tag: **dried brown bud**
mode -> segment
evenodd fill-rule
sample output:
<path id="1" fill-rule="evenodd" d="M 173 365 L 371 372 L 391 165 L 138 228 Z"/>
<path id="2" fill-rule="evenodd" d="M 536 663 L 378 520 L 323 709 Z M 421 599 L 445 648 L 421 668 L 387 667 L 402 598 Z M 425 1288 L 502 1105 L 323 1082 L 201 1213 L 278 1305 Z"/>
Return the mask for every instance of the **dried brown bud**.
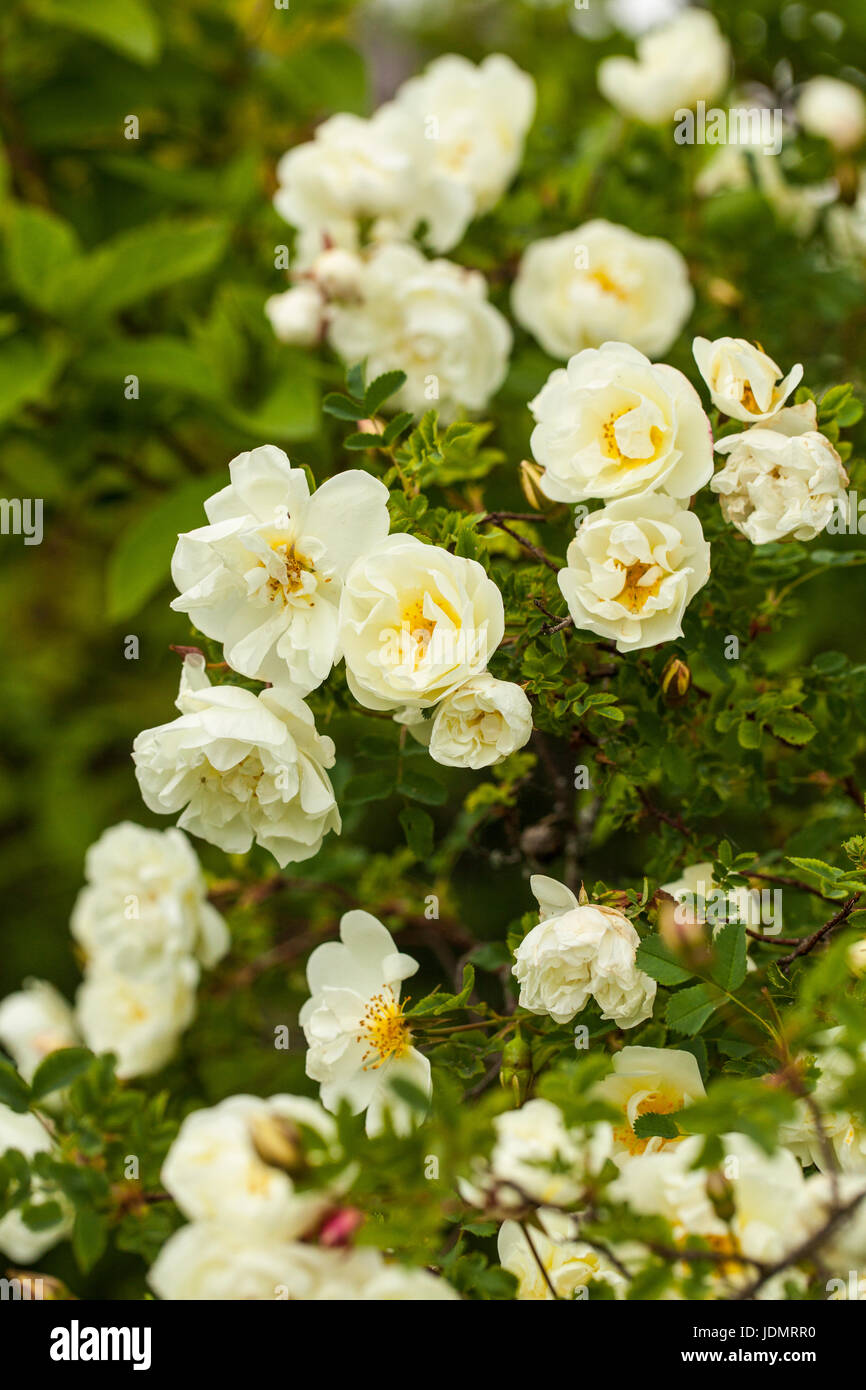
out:
<path id="1" fill-rule="evenodd" d="M 529 504 L 534 510 L 542 511 L 550 508 L 551 502 L 542 491 L 540 485 L 540 480 L 543 474 L 543 469 L 533 461 L 523 459 L 520 464 L 519 474 L 522 490 Z"/>

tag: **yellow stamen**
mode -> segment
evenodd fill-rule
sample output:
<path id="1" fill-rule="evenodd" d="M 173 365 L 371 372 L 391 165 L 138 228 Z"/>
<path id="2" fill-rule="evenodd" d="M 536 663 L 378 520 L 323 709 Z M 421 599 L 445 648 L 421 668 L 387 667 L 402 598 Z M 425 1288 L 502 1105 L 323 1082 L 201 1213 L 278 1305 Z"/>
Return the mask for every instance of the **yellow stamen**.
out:
<path id="1" fill-rule="evenodd" d="M 645 585 L 640 582 L 643 577 L 653 566 L 637 562 L 625 569 L 625 577 L 622 590 L 616 596 L 617 601 L 633 614 L 641 612 L 650 597 L 657 595 L 664 575 L 661 575 L 650 583 Z"/>
<path id="2" fill-rule="evenodd" d="M 403 1057 L 410 1048 L 410 1028 L 403 1014 L 403 1005 L 396 997 L 391 986 L 386 986 L 382 991 L 371 998 L 361 1021 L 361 1031 L 355 1041 L 369 1043 L 368 1049 L 363 1056 L 363 1069 L 379 1069 L 386 1061 Z"/>

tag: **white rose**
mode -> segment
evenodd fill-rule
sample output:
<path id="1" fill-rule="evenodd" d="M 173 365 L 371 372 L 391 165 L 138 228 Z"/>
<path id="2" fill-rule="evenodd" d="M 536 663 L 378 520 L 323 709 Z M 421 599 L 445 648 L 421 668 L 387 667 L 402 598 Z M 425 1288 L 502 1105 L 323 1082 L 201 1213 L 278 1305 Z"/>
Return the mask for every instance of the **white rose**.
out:
<path id="1" fill-rule="evenodd" d="M 56 1189 L 36 1178 L 28 1201 L 40 1207 L 48 1202 L 58 1202 L 61 1209 L 61 1216 L 57 1223 L 44 1230 L 34 1231 L 25 1224 L 21 1216 L 20 1207 L 14 1208 L 0 1218 L 0 1251 L 11 1260 L 23 1265 L 29 1265 L 40 1258 L 42 1254 L 68 1235 L 72 1229 L 73 1215 L 66 1200 Z M 15 1149 L 26 1158 L 33 1158 L 39 1153 L 52 1151 L 52 1143 L 47 1130 L 33 1113 L 15 1113 L 0 1103 L 0 1158 L 9 1150 Z"/>
<path id="2" fill-rule="evenodd" d="M 497 679 L 485 672 L 467 681 L 439 704 L 433 717 L 429 749 L 431 757 L 441 765 L 478 770 L 495 764 L 526 744 L 532 734 L 532 709 L 530 701 L 519 685 Z"/>
<path id="3" fill-rule="evenodd" d="M 797 100 L 796 111 L 801 125 L 808 133 L 825 138 L 840 151 L 848 151 L 857 147 L 866 135 L 866 101 L 860 89 L 847 82 L 828 76 L 818 76 L 804 83 Z"/>
<path id="4" fill-rule="evenodd" d="M 341 823 L 333 789 L 324 769 L 334 764 L 334 746 L 330 739 L 317 733 L 309 707 L 288 687 L 267 688 L 257 695 L 233 685 L 211 687 L 202 657 L 191 656 L 184 663 L 177 706 L 181 712 L 179 719 L 138 734 L 132 750 L 142 797 L 150 810 L 164 814 L 182 813 L 178 825 L 230 853 L 246 853 L 254 841 L 270 852 L 281 867 L 315 856 L 329 830 L 339 832 Z"/>
<path id="5" fill-rule="evenodd" d="M 813 1094 L 813 1101 L 821 1116 L 824 1140 L 832 1147 L 838 1169 L 845 1173 L 866 1173 L 866 1125 L 860 1117 L 852 1114 L 840 1097 L 856 1067 L 856 1059 L 836 1044 L 842 1029 L 832 1029 L 821 1036 L 817 1059 L 819 1074 Z M 795 1119 L 781 1124 L 778 1137 L 795 1155 L 805 1167 L 813 1165 L 826 1172 L 828 1161 L 825 1145 L 815 1125 L 814 1110 L 801 1101 Z M 860 1061 L 866 1061 L 866 1045 L 860 1048 Z"/>
<path id="6" fill-rule="evenodd" d="M 595 997 L 604 1018 L 612 1020 L 620 1028 L 632 1028 L 652 1014 L 657 983 L 636 967 L 636 953 L 641 939 L 629 920 L 616 910 L 599 904 L 581 904 L 564 885 L 554 885 L 568 902 L 556 915 L 543 920 L 529 932 L 516 950 L 512 971 L 520 986 L 519 1005 L 532 1013 L 549 1015 L 556 1023 L 567 1023 L 583 1010 L 591 996 Z M 530 885 L 543 905 L 550 901 L 548 882 L 543 876 L 534 876 Z"/>
<path id="7" fill-rule="evenodd" d="M 314 1273 L 314 1284 L 309 1297 L 316 1301 L 448 1301 L 458 1299 L 459 1295 L 448 1282 L 425 1269 L 411 1267 L 394 1260 L 387 1260 L 379 1250 L 361 1247 L 353 1248 L 315 1249 L 311 1251 L 311 1263 Z"/>
<path id="8" fill-rule="evenodd" d="M 247 1232 L 243 1228 L 214 1221 L 197 1221 L 176 1231 L 163 1246 L 148 1275 L 148 1283 L 160 1299 L 173 1301 L 230 1300 L 234 1301 L 305 1300 L 313 1297 L 318 1252 L 312 1246 L 286 1241 L 259 1231 Z"/>
<path id="9" fill-rule="evenodd" d="M 529 1201 L 558 1206 L 571 1205 L 581 1197 L 589 1159 L 589 1149 L 567 1130 L 560 1109 L 548 1100 L 537 1098 L 526 1102 L 520 1108 L 499 1114 L 494 1121 L 496 1139 L 488 1167 L 478 1174 L 478 1188 L 464 1187 L 464 1196 L 482 1206 L 490 1199 L 499 1208 L 510 1209 L 522 1207 Z"/>
<path id="10" fill-rule="evenodd" d="M 517 1300 L 569 1300 L 592 1282 L 603 1279 L 620 1289 L 624 1282 L 597 1250 L 573 1238 L 575 1223 L 566 1214 L 542 1209 L 538 1214 L 544 1230 L 533 1227 L 527 1232 L 517 1221 L 506 1221 L 500 1228 L 497 1245 L 500 1265 L 518 1279 Z"/>
<path id="11" fill-rule="evenodd" d="M 71 931 L 88 958 L 133 972 L 168 957 L 191 955 L 210 968 L 227 952 L 231 939 L 224 919 L 206 899 L 207 890 L 200 864 L 185 835 L 175 828 L 160 831 L 125 822 L 110 828 L 88 849 L 85 864 L 87 884 L 79 893 L 71 916 Z"/>
<path id="12" fill-rule="evenodd" d="M 275 335 L 281 342 L 301 346 L 313 346 L 321 340 L 325 324 L 325 302 L 317 286 L 306 280 L 281 293 L 267 298 L 264 309 Z"/>
<path id="13" fill-rule="evenodd" d="M 427 708 L 452 693 L 468 679 L 482 673 L 504 635 L 504 612 L 501 594 L 479 563 L 406 535 L 394 533 L 381 543 L 376 552 L 357 561 L 345 579 L 340 606 L 340 643 L 345 658 L 348 687 L 363 706 L 374 709 Z"/>
<path id="14" fill-rule="evenodd" d="M 511 329 L 502 314 L 488 302 L 486 281 L 479 272 L 468 270 L 444 260 L 427 260 L 414 246 L 394 244 L 375 249 L 366 261 L 359 285 L 360 302 L 333 306 L 328 337 L 336 352 L 349 364 L 366 360 L 368 380 L 388 371 L 400 368 L 408 378 L 388 407 L 419 413 L 436 407 L 443 419 L 453 419 L 460 409 L 482 410 L 505 379 L 512 339 Z"/>
<path id="15" fill-rule="evenodd" d="M 26 980 L 22 989 L 6 997 L 0 1004 L 0 1043 L 11 1056 L 18 1070 L 26 1081 L 30 1081 L 37 1067 L 46 1056 L 57 1050 L 77 1045 L 79 1041 L 73 1010 L 63 996 L 48 982 L 37 979 Z"/>
<path id="16" fill-rule="evenodd" d="M 862 937 L 851 943 L 846 953 L 846 958 L 849 970 L 858 978 L 866 975 L 866 937 Z"/>
<path id="17" fill-rule="evenodd" d="M 98 960 L 89 968 L 76 996 L 76 1018 L 85 1042 L 95 1053 L 112 1052 L 117 1056 L 117 1076 L 124 1079 L 157 1072 L 169 1061 L 177 1049 L 181 1034 L 195 1016 L 199 966 L 191 958 L 169 959 L 147 971 L 131 975 Z"/>
<path id="18" fill-rule="evenodd" d="M 613 1127 L 613 1135 L 618 1151 L 634 1155 L 659 1152 L 683 1141 L 665 1139 L 658 1136 L 640 1139 L 634 1133 L 635 1120 L 645 1114 L 674 1114 L 706 1094 L 696 1059 L 692 1053 L 670 1048 L 627 1046 L 613 1056 L 613 1072 L 595 1087 L 597 1094 L 623 1113 L 625 1123 Z"/>
<path id="19" fill-rule="evenodd" d="M 524 139 L 534 117 L 536 97 L 534 80 L 505 55 L 490 54 L 477 66 L 460 55 L 445 55 L 432 62 L 421 76 L 411 78 L 398 90 L 393 105 L 410 128 L 426 138 L 425 156 L 434 177 L 443 182 L 454 182 L 468 190 L 472 217 L 488 210 L 501 198 L 521 161 Z"/>
<path id="20" fill-rule="evenodd" d="M 817 429 L 814 402 L 782 410 L 765 426 L 755 426 L 740 434 L 725 437 L 716 444 L 716 451 L 729 456 L 724 467 L 712 477 L 711 489 L 719 494 L 723 516 L 755 545 L 790 538 L 802 541 L 813 540 L 827 525 L 837 510 L 845 511 L 848 476 L 834 447 Z"/>
<path id="21" fill-rule="evenodd" d="M 293 467 L 284 452 L 275 446 L 262 446 L 235 458 L 229 465 L 231 483 L 204 503 L 209 524 L 179 536 L 172 563 L 172 578 L 181 595 L 172 602 L 173 609 L 189 614 L 197 629 L 223 644 L 227 663 L 239 673 L 278 685 L 291 684 L 304 696 L 327 679 L 337 655 L 337 617 L 341 584 L 350 566 L 360 556 L 376 549 L 388 534 L 387 488 L 369 474 L 354 468 L 328 479 L 311 495 L 305 469 Z"/>
<path id="22" fill-rule="evenodd" d="M 726 1156 L 736 1159 L 731 1180 L 736 1212 L 731 1226 L 742 1253 L 750 1258 L 771 1263 L 781 1259 L 811 1233 L 812 1226 L 816 1224 L 817 1204 L 811 1201 L 800 1165 L 791 1153 L 781 1148 L 769 1156 L 743 1134 L 727 1134 L 723 1139 Z"/>
<path id="23" fill-rule="evenodd" d="M 328 1191 L 299 1188 L 294 1175 L 327 1158 L 335 1140 L 335 1124 L 316 1102 L 303 1097 L 279 1094 L 266 1100 L 240 1094 L 187 1116 L 165 1159 L 160 1179 L 188 1220 L 218 1221 L 248 1231 L 257 1229 L 288 1240 L 305 1236 L 320 1220 L 334 1201 Z"/>
<path id="24" fill-rule="evenodd" d="M 399 952 L 389 932 L 377 919 L 364 911 L 354 910 L 344 914 L 340 926 L 340 941 L 323 943 L 312 952 L 307 965 L 307 979 L 311 994 L 298 1015 L 308 1044 L 306 1075 L 320 1083 L 321 1103 L 333 1113 L 345 1099 L 354 1113 L 367 1112 L 366 1129 L 372 1135 L 383 1129 L 385 1112 L 390 1111 L 395 1128 L 405 1133 L 411 1125 L 412 1112 L 408 1104 L 396 1096 L 390 1086 L 395 1077 L 405 1079 L 422 1092 L 431 1093 L 430 1062 L 411 1045 L 411 1029 L 400 1002 L 401 984 L 419 968 L 412 958 Z"/>
<path id="25" fill-rule="evenodd" d="M 357 246 L 359 219 L 400 219 L 410 206 L 417 179 L 414 173 L 415 153 L 393 112 L 384 107 L 369 120 L 345 112 L 332 116 L 317 127 L 313 140 L 295 147 L 284 155 L 277 166 L 278 189 L 273 199 L 277 212 L 300 231 L 297 264 L 307 268 L 330 243 L 351 250 Z M 411 224 L 404 227 L 407 235 L 414 229 L 414 212 Z"/>
<path id="26" fill-rule="evenodd" d="M 712 434 L 698 395 L 682 373 L 669 366 L 653 364 L 637 350 L 623 343 L 606 343 L 599 349 L 587 349 L 572 357 L 566 368 L 555 369 L 529 407 L 537 423 L 531 437 L 532 454 L 544 470 L 539 486 L 552 500 L 576 503 L 589 498 L 615 499 L 660 491 L 686 501 L 712 478 Z"/>
<path id="27" fill-rule="evenodd" d="M 618 652 L 632 651 L 668 642 L 682 635 L 682 618 L 688 604 L 710 576 L 710 549 L 696 515 L 680 509 L 673 498 L 657 494 L 615 501 L 585 519 L 567 551 L 567 567 L 559 572 L 559 585 L 577 627 L 615 641 Z"/>
<path id="28" fill-rule="evenodd" d="M 354 299 L 359 293 L 363 267 L 363 262 L 360 256 L 339 247 L 333 247 L 322 252 L 316 259 L 310 271 L 316 284 L 328 299 Z"/>
<path id="29" fill-rule="evenodd" d="M 566 359 L 583 348 L 595 347 L 611 339 L 628 343 L 655 358 L 665 352 L 676 339 L 693 309 L 694 297 L 685 260 L 673 245 L 659 238 L 647 237 L 602 219 L 593 219 L 576 229 L 531 243 L 523 254 L 512 292 L 512 308 L 517 321 L 554 357 Z"/>
<path id="30" fill-rule="evenodd" d="M 702 1152 L 704 1142 L 702 1136 L 690 1136 L 662 1151 L 647 1152 L 633 1157 L 626 1155 L 619 1155 L 620 1176 L 610 1185 L 609 1192 L 612 1200 L 624 1202 L 640 1215 L 660 1215 L 671 1223 L 676 1238 L 692 1235 L 725 1237 L 727 1228 L 717 1215 L 708 1195 L 706 1170 L 691 1167 Z"/>
<path id="31" fill-rule="evenodd" d="M 749 423 L 768 421 L 777 414 L 787 398 L 804 376 L 802 364 L 796 364 L 783 380 L 780 367 L 758 346 L 743 339 L 724 337 L 711 341 L 697 336 L 693 342 L 693 354 L 699 370 L 710 391 L 712 402 L 723 415 Z"/>
<path id="32" fill-rule="evenodd" d="M 709 102 L 721 92 L 729 79 L 730 51 L 713 15 L 704 10 L 690 9 L 637 41 L 637 59 L 618 56 L 604 59 L 598 69 L 598 86 L 603 95 L 625 114 L 651 124 L 660 124 L 672 118 L 679 109 L 693 107 L 701 99 Z"/>

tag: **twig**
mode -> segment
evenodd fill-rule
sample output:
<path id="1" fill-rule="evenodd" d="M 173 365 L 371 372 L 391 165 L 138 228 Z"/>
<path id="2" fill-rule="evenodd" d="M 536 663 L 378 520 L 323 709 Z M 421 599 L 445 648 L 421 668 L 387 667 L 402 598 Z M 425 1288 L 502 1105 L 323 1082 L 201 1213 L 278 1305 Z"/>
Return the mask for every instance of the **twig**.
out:
<path id="1" fill-rule="evenodd" d="M 849 918 L 862 894 L 858 893 L 848 899 L 836 915 L 816 931 L 802 941 L 797 948 L 788 955 L 779 959 L 777 964 L 784 974 L 795 959 L 809 953 L 834 929 Z"/>
<path id="2" fill-rule="evenodd" d="M 557 575 L 563 566 L 555 564 L 540 548 L 512 529 L 505 521 L 500 519 L 500 514 L 494 513 L 489 513 L 482 518 L 480 524 L 491 524 L 506 533 L 522 547 L 532 554 L 536 560 L 543 564 Z"/>

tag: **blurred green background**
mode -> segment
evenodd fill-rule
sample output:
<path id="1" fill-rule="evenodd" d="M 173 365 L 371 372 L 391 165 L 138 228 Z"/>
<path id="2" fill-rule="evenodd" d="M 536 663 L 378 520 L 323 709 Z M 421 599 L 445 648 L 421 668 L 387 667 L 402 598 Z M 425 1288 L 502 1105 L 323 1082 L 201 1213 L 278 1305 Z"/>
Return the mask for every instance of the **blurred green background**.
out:
<path id="1" fill-rule="evenodd" d="M 669 132 L 624 127 L 596 93 L 595 70 L 602 55 L 631 50 L 622 33 L 589 39 L 569 25 L 570 6 L 510 0 L 429 7 L 433 22 L 407 26 L 392 15 L 421 7 L 318 0 L 154 0 L 6 0 L 0 21 L 0 492 L 45 499 L 45 541 L 27 548 L 18 536 L 0 536 L 0 897 L 3 907 L 0 996 L 34 972 L 70 992 L 78 979 L 66 926 L 88 844 L 123 817 L 155 825 L 139 800 L 128 752 L 137 731 L 172 717 L 179 662 L 168 646 L 190 638 L 184 617 L 171 614 L 168 564 L 176 532 L 200 523 L 202 499 L 224 484 L 226 464 L 236 453 L 264 442 L 277 442 L 321 479 L 345 464 L 339 425 L 320 416 L 319 395 L 343 379 L 339 363 L 277 345 L 262 313 L 264 299 L 286 285 L 274 253 L 292 234 L 271 208 L 275 161 L 334 110 L 368 111 L 439 52 L 509 52 L 539 83 L 539 111 L 515 191 L 504 206 L 475 225 L 451 258 L 483 269 L 502 308 L 517 256 L 528 242 L 597 215 L 673 240 L 688 258 L 698 297 L 695 314 L 668 359 L 696 379 L 689 346 L 694 332 L 757 337 L 783 365 L 802 360 L 813 391 L 847 379 L 863 390 L 864 266 L 835 258 L 820 230 L 805 238 L 751 186 L 699 202 L 690 189 L 706 150 L 677 148 Z M 780 92 L 820 71 L 863 81 L 866 6 L 850 0 L 818 13 L 807 5 L 743 1 L 712 6 L 735 49 L 739 84 Z M 794 669 L 822 649 L 841 647 L 854 659 L 866 657 L 862 570 L 831 572 L 810 584 L 804 619 L 775 637 L 778 659 Z M 511 374 L 493 411 L 505 462 L 492 476 L 484 501 L 521 505 L 513 465 L 528 454 L 529 400 L 554 365 L 526 335 L 517 335 Z M 497 928 L 515 912 L 512 878 L 469 882 L 466 893 Z M 393 816 L 347 815 L 342 854 L 360 837 L 382 851 L 404 840 Z M 795 186 L 836 175 L 826 146 L 800 141 L 786 172 Z M 352 743 L 338 740 L 338 787 L 351 772 Z M 197 844 L 205 863 L 225 874 L 225 857 Z M 139 658 L 127 660 L 128 636 L 138 638 Z M 140 381 L 137 400 L 124 393 L 131 375 Z"/>

